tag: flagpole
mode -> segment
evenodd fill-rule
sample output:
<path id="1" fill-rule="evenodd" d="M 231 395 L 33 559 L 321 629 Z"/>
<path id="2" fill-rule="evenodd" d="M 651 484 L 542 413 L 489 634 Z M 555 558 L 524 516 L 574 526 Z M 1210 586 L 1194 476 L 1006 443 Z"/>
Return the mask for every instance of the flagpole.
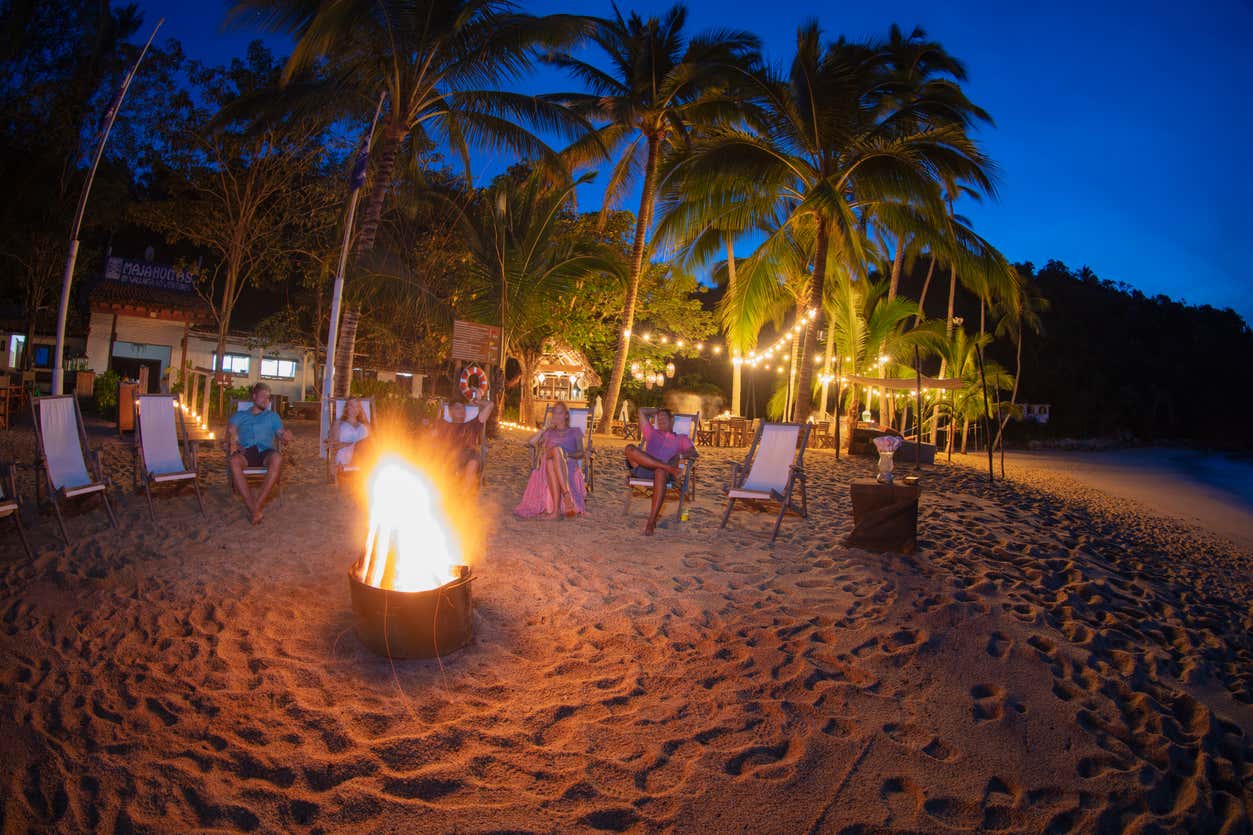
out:
<path id="1" fill-rule="evenodd" d="M 338 267 L 334 282 L 323 381 L 321 417 L 320 447 L 322 458 L 327 455 L 333 408 L 334 361 L 346 266 L 357 205 L 365 174 L 364 165 L 368 163 L 368 156 L 372 140 L 386 95 L 386 90 L 380 96 L 374 117 L 362 149 L 354 163 L 349 203 Z"/>
<path id="2" fill-rule="evenodd" d="M 131 82 L 164 20 L 160 18 L 111 104 L 107 112 L 102 136 L 95 153 L 93 161 L 79 199 L 71 230 L 71 239 L 63 277 L 59 306 L 52 374 L 51 394 L 56 395 L 62 394 L 64 373 L 63 365 L 65 334 L 71 286 L 79 247 L 79 237 L 86 204 L 92 184 L 113 124 Z"/>

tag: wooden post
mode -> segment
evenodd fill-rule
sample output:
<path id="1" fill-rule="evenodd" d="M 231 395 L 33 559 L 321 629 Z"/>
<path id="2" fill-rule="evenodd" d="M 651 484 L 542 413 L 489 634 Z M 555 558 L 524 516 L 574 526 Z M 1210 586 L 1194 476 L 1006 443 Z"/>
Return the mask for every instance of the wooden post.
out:
<path id="1" fill-rule="evenodd" d="M 179 380 L 183 390 L 186 391 L 187 387 L 187 378 L 188 374 L 187 365 L 187 354 L 189 338 L 190 322 L 188 319 L 185 324 L 181 345 L 180 374 Z"/>
<path id="2" fill-rule="evenodd" d="M 922 392 L 919 350 L 916 344 L 914 350 L 914 355 L 916 375 L 916 405 L 918 425 L 916 434 L 915 469 L 918 470 L 921 466 L 920 462 L 922 438 Z"/>
<path id="3" fill-rule="evenodd" d="M 209 414 L 209 409 L 211 393 L 212 374 L 206 373 L 204 376 L 203 395 L 201 399 L 201 408 L 200 413 L 207 424 Z"/>
<path id="4" fill-rule="evenodd" d="M 981 380 L 985 417 L 985 437 L 990 438 L 990 425 L 991 421 L 982 348 L 977 346 L 976 352 Z M 989 482 L 994 482 L 994 465 L 991 444 L 987 443 Z"/>
<path id="5" fill-rule="evenodd" d="M 112 316 L 111 330 L 106 361 L 106 372 L 111 369 L 115 342 L 117 337 L 117 323 L 118 317 L 115 312 Z"/>

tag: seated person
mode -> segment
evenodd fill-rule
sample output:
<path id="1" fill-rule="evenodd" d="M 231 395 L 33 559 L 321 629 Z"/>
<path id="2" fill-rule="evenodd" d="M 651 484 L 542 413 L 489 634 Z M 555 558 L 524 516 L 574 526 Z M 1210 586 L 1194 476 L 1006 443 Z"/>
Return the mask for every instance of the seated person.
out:
<path id="1" fill-rule="evenodd" d="M 249 511 L 253 524 L 259 524 L 262 519 L 262 505 L 278 480 L 282 465 L 282 456 L 275 441 L 291 442 L 292 434 L 283 428 L 281 419 L 270 409 L 271 389 L 266 383 L 256 383 L 251 390 L 252 408 L 235 412 L 230 418 L 227 429 L 228 463 L 233 482 Z M 254 497 L 243 471 L 247 467 L 265 467 L 269 470 Z"/>
<path id="2" fill-rule="evenodd" d="M 637 412 L 638 425 L 644 445 L 644 450 L 631 443 L 625 449 L 627 466 L 634 478 L 653 479 L 654 485 L 650 514 L 643 532 L 647 537 L 653 535 L 656 522 L 660 512 L 667 488 L 682 471 L 677 465 L 680 458 L 695 459 L 697 455 L 690 437 L 673 433 L 673 415 L 668 409 L 639 408 Z M 656 427 L 648 420 L 650 415 L 655 415 Z"/>
<path id="3" fill-rule="evenodd" d="M 359 466 L 368 448 L 370 428 L 366 418 L 364 406 L 360 398 L 350 398 L 345 404 L 341 420 L 337 422 L 333 436 L 335 443 L 335 466 L 341 469 L 351 467 L 355 456 Z"/>
<path id="4" fill-rule="evenodd" d="M 477 418 L 466 421 L 466 405 L 460 402 L 447 404 L 450 420 L 437 420 L 431 428 L 431 438 L 450 458 L 455 475 L 461 479 L 464 486 L 470 493 L 477 490 L 480 477 L 480 440 L 482 431 L 494 406 L 489 400 L 479 404 Z"/>
<path id="5" fill-rule="evenodd" d="M 583 431 L 576 427 L 571 427 L 568 407 L 563 402 L 552 406 L 546 427 L 527 443 L 537 447 L 539 464 L 532 472 L 520 503 L 514 510 L 517 517 L 555 519 L 563 512 L 569 518 L 585 512 L 586 487 L 579 461 L 585 455 Z"/>

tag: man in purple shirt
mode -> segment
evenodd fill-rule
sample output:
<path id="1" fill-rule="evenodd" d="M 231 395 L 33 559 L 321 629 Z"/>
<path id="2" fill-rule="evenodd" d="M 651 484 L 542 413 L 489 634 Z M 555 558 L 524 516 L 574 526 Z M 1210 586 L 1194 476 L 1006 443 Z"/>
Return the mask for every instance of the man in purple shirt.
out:
<path id="1" fill-rule="evenodd" d="M 667 488 L 682 471 L 676 464 L 680 458 L 695 459 L 697 455 L 690 438 L 685 435 L 677 435 L 672 431 L 673 421 L 672 413 L 666 409 L 639 408 L 638 413 L 638 422 L 644 446 L 644 450 L 633 444 L 625 448 L 627 465 L 634 478 L 653 479 L 654 485 L 650 515 L 643 532 L 647 536 L 653 535 L 656 522 L 660 512 Z M 648 419 L 654 415 L 655 427 Z"/>

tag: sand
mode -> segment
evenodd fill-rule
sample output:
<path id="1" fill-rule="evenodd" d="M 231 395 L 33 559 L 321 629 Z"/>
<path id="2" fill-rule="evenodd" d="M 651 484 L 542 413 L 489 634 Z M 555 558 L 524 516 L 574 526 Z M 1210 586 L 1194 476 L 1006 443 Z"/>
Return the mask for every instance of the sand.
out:
<path id="1" fill-rule="evenodd" d="M 777 545 L 767 543 L 773 516 L 737 511 L 722 531 L 720 489 L 740 451 L 706 451 L 689 522 L 667 522 L 651 540 L 642 538 L 643 501 L 624 516 L 617 442 L 600 438 L 597 492 L 584 519 L 525 523 L 509 516 L 527 476 L 520 432 L 493 442 L 483 503 L 489 547 L 475 565 L 476 642 L 442 662 L 390 661 L 369 655 L 352 632 L 345 572 L 360 548 L 360 515 L 351 498 L 321 483 L 309 427 L 300 427 L 298 465 L 281 504 L 255 529 L 226 494 L 220 458 L 207 460 L 209 521 L 201 520 L 187 495 L 160 499 L 154 526 L 141 496 L 124 497 L 121 531 L 108 530 L 98 510 L 74 516 L 75 546 L 58 547 L 50 518 L 41 520 L 31 561 L 6 530 L 0 550 L 0 771 L 2 830 L 159 831 L 198 829 L 455 832 L 681 831 L 685 832 L 1134 831 L 1249 832 L 1253 793 L 1253 555 L 1226 539 L 1113 502 L 1041 470 L 1030 479 L 989 486 L 967 465 L 939 465 L 925 473 L 919 553 L 908 558 L 847 549 L 838 543 L 850 528 L 847 480 L 871 474 L 871 461 L 808 455 L 810 519 L 786 519 Z M 107 454 L 116 479 L 129 486 L 129 456 L 120 447 Z M 25 435 L 10 431 L 0 443 L 28 456 Z"/>

